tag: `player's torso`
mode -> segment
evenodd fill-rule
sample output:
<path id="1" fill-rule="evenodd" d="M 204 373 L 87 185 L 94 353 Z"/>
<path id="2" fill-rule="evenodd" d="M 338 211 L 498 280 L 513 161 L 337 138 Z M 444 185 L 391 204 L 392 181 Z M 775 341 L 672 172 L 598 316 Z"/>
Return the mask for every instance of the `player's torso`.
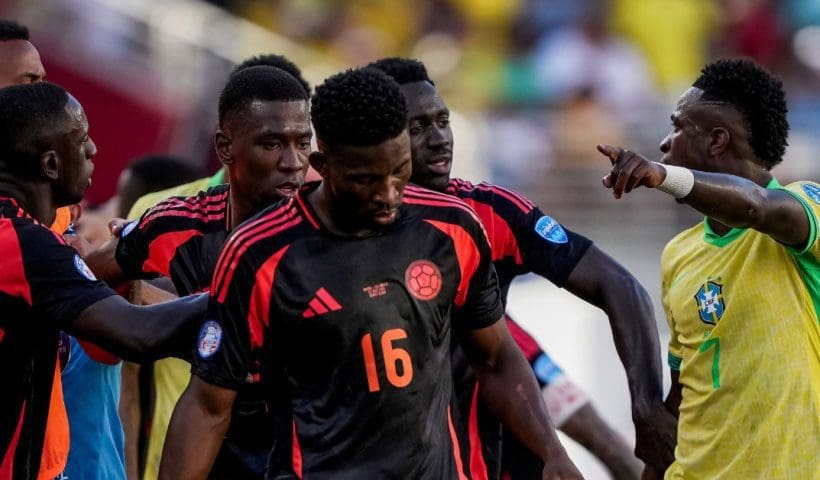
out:
<path id="1" fill-rule="evenodd" d="M 669 306 L 677 332 L 677 341 L 684 347 L 679 377 L 683 390 L 675 465 L 666 473 L 668 478 L 818 478 L 816 455 L 820 433 L 820 393 L 817 389 L 820 368 L 817 315 L 793 260 L 784 247 L 759 232 L 747 230 L 722 246 L 704 242 L 703 227 L 699 226 L 684 233 L 670 244 L 671 261 L 665 263 Z"/>
<path id="2" fill-rule="evenodd" d="M 201 234 L 194 236 L 178 247 L 169 265 L 169 276 L 172 280 L 176 289 L 181 296 L 197 293 L 209 290 L 219 253 L 230 232 L 223 226 L 213 225 L 208 228 L 203 228 Z"/>
<path id="3" fill-rule="evenodd" d="M 448 425 L 448 408 L 452 383 L 449 360 L 450 342 L 450 314 L 461 276 L 453 239 L 434 226 L 421 220 L 401 220 L 390 233 L 362 241 L 352 241 L 320 233 L 293 242 L 276 268 L 271 333 L 275 352 L 281 351 L 292 393 L 296 427 L 305 457 L 305 468 L 315 476 L 328 471 L 354 478 L 368 474 L 387 479 L 399 472 L 398 478 L 448 478 L 456 474 Z M 287 340 L 277 345 L 276 337 Z"/>

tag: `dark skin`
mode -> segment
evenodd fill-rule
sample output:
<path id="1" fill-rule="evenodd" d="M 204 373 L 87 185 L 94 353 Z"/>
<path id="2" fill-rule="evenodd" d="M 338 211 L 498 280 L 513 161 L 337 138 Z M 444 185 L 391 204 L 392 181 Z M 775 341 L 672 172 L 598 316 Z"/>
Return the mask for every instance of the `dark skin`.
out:
<path id="1" fill-rule="evenodd" d="M 0 88 L 7 86 L 22 84 L 39 82 L 45 79 L 45 70 L 42 64 L 39 53 L 35 47 L 27 40 L 17 39 L 19 40 L 12 40 L 0 41 Z"/>
<path id="2" fill-rule="evenodd" d="M 268 205 L 295 193 L 304 180 L 311 148 L 312 131 L 310 125 L 307 101 L 265 101 L 253 100 L 245 109 L 227 115 L 214 138 L 215 149 L 221 161 L 227 168 L 230 190 L 230 228 L 232 229 Z M 116 286 L 128 280 L 116 260 L 115 255 L 118 238 L 113 238 L 85 259 L 98 278 Z M 112 233 L 118 234 L 124 224 L 115 220 L 112 224 Z"/>
<path id="3" fill-rule="evenodd" d="M 0 192 L 17 200 L 21 207 L 42 224 L 51 224 L 57 208 L 79 202 L 85 190 L 90 184 L 94 167 L 92 160 L 97 150 L 88 133 L 88 123 L 82 108 L 77 100 L 69 94 L 63 121 L 52 122 L 52 131 L 19 148 L 33 154 L 37 159 L 37 170 L 32 177 L 20 177 L 0 165 Z M 151 307 L 136 307 L 116 295 L 89 305 L 65 330 L 78 338 L 89 341 L 106 349 L 120 357 L 134 361 L 145 361 L 166 356 L 191 347 L 184 339 L 193 334 L 208 305 L 205 295 Z"/>
<path id="4" fill-rule="evenodd" d="M 331 232 L 349 237 L 362 238 L 372 235 L 395 221 L 405 187 L 410 178 L 411 160 L 407 131 L 397 137 L 371 147 L 329 148 L 319 139 L 319 151 L 310 156 L 311 165 L 323 178 L 322 184 L 307 199 L 323 225 Z M 542 478 L 552 480 L 582 478 L 558 440 L 543 403 L 531 369 L 509 334 L 505 322 L 499 321 L 489 327 L 473 331 L 463 337 L 462 342 L 475 370 L 488 405 L 515 434 L 546 462 Z M 207 384 L 194 376 L 174 413 L 164 451 L 161 479 L 197 479 L 206 477 L 229 423 L 231 405 L 236 395 L 233 391 Z M 193 436 L 199 439 L 195 453 L 187 440 Z"/>
<path id="5" fill-rule="evenodd" d="M 732 228 L 752 228 L 770 236 L 781 244 L 797 247 L 804 247 L 810 235 L 809 220 L 802 205 L 794 198 L 782 191 L 765 188 L 772 177 L 769 169 L 755 154 L 749 142 L 750 136 L 741 113 L 727 104 L 701 100 L 703 91 L 692 86 L 680 99 L 672 116 L 672 131 L 661 141 L 660 148 L 663 155 L 660 163 L 652 162 L 636 153 L 618 147 L 599 145 L 597 149 L 611 161 L 612 169 L 603 180 L 603 186 L 612 189 L 616 199 L 638 187 L 657 188 L 666 178 L 665 164 L 688 168 L 693 171 L 695 183 L 690 193 L 677 201 L 689 205 L 707 216 L 710 225 L 717 234 L 724 235 Z M 682 396 L 682 387 L 679 381 L 679 373 L 672 371 L 672 387 L 666 401 L 667 408 L 677 417 Z M 645 478 L 656 478 L 661 470 L 646 473 Z"/>
<path id="6" fill-rule="evenodd" d="M 566 288 L 577 297 L 604 310 L 609 317 L 616 348 L 627 374 L 632 402 L 632 412 L 637 434 L 636 455 L 649 464 L 664 468 L 673 462 L 676 423 L 662 405 L 662 371 L 656 325 L 651 301 L 646 291 L 630 273 L 593 244 L 585 254 L 569 276 Z M 408 121 L 413 157 L 413 174 L 410 181 L 430 189 L 444 191 L 450 179 L 450 167 L 452 163 L 453 136 L 449 121 L 449 111 L 433 85 L 425 81 L 401 85 L 408 107 Z M 600 430 L 599 425 L 589 425 L 593 435 Z M 589 444 L 585 439 L 579 437 L 579 441 Z"/>

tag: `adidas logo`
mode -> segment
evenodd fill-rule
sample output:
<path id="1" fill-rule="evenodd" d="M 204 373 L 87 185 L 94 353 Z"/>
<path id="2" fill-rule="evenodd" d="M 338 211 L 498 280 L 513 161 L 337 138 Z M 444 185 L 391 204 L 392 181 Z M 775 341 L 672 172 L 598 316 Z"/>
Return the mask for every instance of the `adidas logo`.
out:
<path id="1" fill-rule="evenodd" d="M 318 315 L 322 315 L 329 312 L 341 311 L 342 307 L 322 286 L 316 293 L 313 299 L 309 302 L 309 306 L 302 314 L 303 318 L 311 318 Z"/>

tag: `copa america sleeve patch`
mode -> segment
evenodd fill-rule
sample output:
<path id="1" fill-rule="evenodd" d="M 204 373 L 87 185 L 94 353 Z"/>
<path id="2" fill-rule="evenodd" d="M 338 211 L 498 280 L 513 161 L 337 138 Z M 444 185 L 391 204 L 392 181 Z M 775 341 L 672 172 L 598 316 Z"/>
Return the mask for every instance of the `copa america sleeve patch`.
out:
<path id="1" fill-rule="evenodd" d="M 216 321 L 210 320 L 204 323 L 201 328 L 198 337 L 197 348 L 199 356 L 204 359 L 209 357 L 216 353 L 220 347 L 223 333 L 222 328 Z"/>
<path id="2" fill-rule="evenodd" d="M 130 222 L 122 229 L 122 230 L 120 234 L 120 238 L 124 238 L 125 237 L 133 231 L 136 227 L 138 223 L 139 222 L 135 220 Z"/>
<path id="3" fill-rule="evenodd" d="M 567 243 L 568 239 L 567 235 L 562 226 L 557 221 L 550 217 L 545 215 L 540 218 L 536 223 L 535 228 L 535 232 L 544 239 L 550 242 L 560 244 Z"/>
<path id="4" fill-rule="evenodd" d="M 820 204 L 820 187 L 814 184 L 809 183 L 805 183 L 801 185 L 803 190 L 809 198 L 811 198 L 815 203 Z"/>
<path id="5" fill-rule="evenodd" d="M 97 279 L 91 270 L 78 254 L 75 254 L 73 258 L 74 267 L 82 276 L 91 281 L 97 281 Z"/>

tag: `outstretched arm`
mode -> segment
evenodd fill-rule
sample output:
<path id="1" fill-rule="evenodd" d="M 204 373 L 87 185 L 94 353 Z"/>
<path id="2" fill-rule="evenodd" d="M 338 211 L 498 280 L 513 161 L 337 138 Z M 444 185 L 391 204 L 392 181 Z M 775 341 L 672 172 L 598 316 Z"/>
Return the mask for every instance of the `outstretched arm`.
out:
<path id="1" fill-rule="evenodd" d="M 770 236 L 777 241 L 785 245 L 797 247 L 805 246 L 810 236 L 810 223 L 803 205 L 789 194 L 781 190 L 764 188 L 747 179 L 728 174 L 710 173 L 672 167 L 675 171 L 674 177 L 683 176 L 681 182 L 674 182 L 672 193 L 681 202 L 691 206 L 700 212 L 727 226 L 735 228 L 752 228 Z M 611 188 L 616 199 L 640 186 L 669 191 L 668 168 L 659 163 L 653 162 L 633 152 L 617 147 L 599 145 L 598 150 L 612 161 L 612 170 L 603 180 L 604 187 Z M 690 172 L 693 178 L 687 178 Z"/>
<path id="2" fill-rule="evenodd" d="M 207 383 L 194 374 L 191 378 L 188 386 L 176 406 L 172 415 L 163 451 L 159 474 L 159 479 L 187 480 L 206 479 L 230 423 L 232 406 L 236 395 L 236 391 L 220 387 Z"/>
<path id="3" fill-rule="evenodd" d="M 119 239 L 115 236 L 104 243 L 104 244 L 84 257 L 86 262 L 97 278 L 105 282 L 113 288 L 117 288 L 123 283 L 128 280 L 124 272 L 116 260 L 115 255 L 116 250 Z"/>
<path id="4" fill-rule="evenodd" d="M 100 346 L 126 360 L 137 362 L 146 361 L 173 355 L 187 356 L 192 348 L 196 333 L 207 308 L 208 299 L 207 294 L 200 294 L 150 306 L 139 307 L 132 305 L 121 297 L 113 295 L 97 302 L 84 309 L 81 313 L 66 329 L 71 334 Z"/>
<path id="5" fill-rule="evenodd" d="M 632 414 L 637 436 L 636 455 L 646 463 L 663 470 L 674 461 L 676 421 L 666 410 L 663 404 L 662 366 L 657 328 L 649 295 L 636 279 L 623 267 L 592 244 L 569 276 L 566 287 L 573 294 L 605 311 L 609 319 L 617 351 L 626 371 L 632 403 Z"/>
<path id="6" fill-rule="evenodd" d="M 550 420 L 530 366 L 508 332 L 505 321 L 499 321 L 490 326 L 469 332 L 464 339 L 464 348 L 475 370 L 483 400 L 491 410 L 521 441 L 545 462 L 543 479 L 581 479 L 581 475 L 571 461 L 556 435 L 554 427 Z"/>

